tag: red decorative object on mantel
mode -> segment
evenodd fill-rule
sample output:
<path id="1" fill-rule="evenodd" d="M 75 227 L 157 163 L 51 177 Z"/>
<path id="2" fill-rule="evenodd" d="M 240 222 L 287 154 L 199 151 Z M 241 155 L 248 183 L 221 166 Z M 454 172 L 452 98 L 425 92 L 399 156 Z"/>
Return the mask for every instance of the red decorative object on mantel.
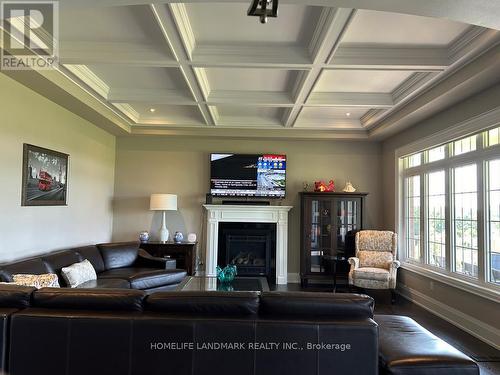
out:
<path id="1" fill-rule="evenodd" d="M 333 180 L 330 180 L 328 184 L 328 185 L 323 181 L 316 181 L 315 184 L 315 192 L 331 192 L 335 191 L 335 187 L 334 182 Z"/>

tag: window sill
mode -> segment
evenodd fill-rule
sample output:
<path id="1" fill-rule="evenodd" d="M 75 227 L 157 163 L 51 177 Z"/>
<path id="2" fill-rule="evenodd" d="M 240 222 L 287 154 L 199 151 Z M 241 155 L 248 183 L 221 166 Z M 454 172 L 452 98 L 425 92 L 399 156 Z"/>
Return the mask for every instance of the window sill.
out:
<path id="1" fill-rule="evenodd" d="M 494 284 L 488 285 L 481 284 L 466 280 L 457 275 L 451 273 L 447 271 L 437 271 L 432 268 L 408 262 L 402 262 L 400 267 L 415 273 L 454 287 L 473 294 L 496 302 L 500 301 L 500 287 L 495 286 Z"/>

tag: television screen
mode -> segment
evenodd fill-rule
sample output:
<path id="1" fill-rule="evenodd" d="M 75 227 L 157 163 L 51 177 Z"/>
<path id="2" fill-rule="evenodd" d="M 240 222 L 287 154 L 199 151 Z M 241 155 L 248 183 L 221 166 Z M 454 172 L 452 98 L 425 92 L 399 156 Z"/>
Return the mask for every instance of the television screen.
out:
<path id="1" fill-rule="evenodd" d="M 282 198 L 285 196 L 286 184 L 286 156 L 275 154 L 252 155 L 236 154 L 211 154 L 211 194 L 215 196 L 267 197 L 272 198 Z"/>

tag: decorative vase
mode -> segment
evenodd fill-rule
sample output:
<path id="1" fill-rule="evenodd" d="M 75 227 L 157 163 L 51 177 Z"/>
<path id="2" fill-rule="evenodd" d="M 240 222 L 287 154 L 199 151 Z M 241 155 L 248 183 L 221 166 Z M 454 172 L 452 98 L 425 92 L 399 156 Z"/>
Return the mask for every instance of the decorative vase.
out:
<path id="1" fill-rule="evenodd" d="M 189 233 L 187 238 L 189 243 L 195 243 L 197 239 L 197 235 L 194 233 Z"/>
<path id="2" fill-rule="evenodd" d="M 140 232 L 139 236 L 139 240 L 142 242 L 148 242 L 149 240 L 149 232 L 145 231 L 141 231 L 143 232 Z"/>
<path id="3" fill-rule="evenodd" d="M 228 265 L 223 269 L 221 269 L 218 265 L 216 269 L 217 273 L 217 277 L 220 283 L 224 284 L 232 282 L 237 274 L 237 267 L 234 265 Z"/>
<path id="4" fill-rule="evenodd" d="M 174 238 L 174 242 L 176 243 L 180 243 L 182 242 L 184 238 L 182 232 L 176 231 L 178 232 L 175 232 Z"/>

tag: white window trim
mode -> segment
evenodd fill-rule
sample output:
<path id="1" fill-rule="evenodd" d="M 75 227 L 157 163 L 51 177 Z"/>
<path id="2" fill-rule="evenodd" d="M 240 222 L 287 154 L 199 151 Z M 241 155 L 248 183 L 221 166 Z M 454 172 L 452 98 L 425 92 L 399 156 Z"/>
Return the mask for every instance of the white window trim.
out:
<path id="1" fill-rule="evenodd" d="M 448 142 L 500 125 L 500 107 L 491 110 L 470 118 L 452 127 L 399 148 L 395 152 L 395 228 L 398 234 L 398 257 L 401 262 L 401 267 L 421 275 L 471 293 L 497 302 L 500 298 L 500 286 L 479 279 L 475 279 L 453 272 L 406 259 L 405 249 L 406 250 L 404 230 L 404 189 L 403 162 L 402 157 L 407 155 L 438 146 Z M 441 162 L 450 163 L 446 158 L 442 161 L 433 162 L 432 165 L 436 165 Z M 456 157 L 465 159 L 469 158 L 467 153 Z M 479 150 L 481 155 L 489 151 Z M 425 252 L 423 247 L 421 251 Z"/>

